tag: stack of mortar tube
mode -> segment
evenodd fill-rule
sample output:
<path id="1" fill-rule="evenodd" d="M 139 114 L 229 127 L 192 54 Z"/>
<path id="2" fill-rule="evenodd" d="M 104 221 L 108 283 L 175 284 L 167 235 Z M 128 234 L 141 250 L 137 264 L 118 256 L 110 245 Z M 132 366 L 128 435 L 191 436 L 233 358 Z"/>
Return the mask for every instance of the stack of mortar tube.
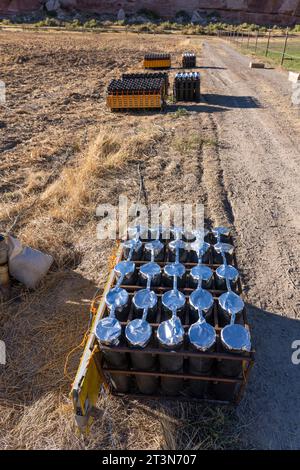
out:
<path id="1" fill-rule="evenodd" d="M 132 283 L 135 275 L 135 264 L 131 259 L 140 259 L 142 247 L 142 243 L 139 237 L 139 231 L 137 231 L 135 238 L 124 242 L 123 248 L 125 253 L 127 253 L 127 259 L 117 264 L 114 269 L 119 278 L 116 284 L 106 295 L 105 300 L 110 315 L 100 320 L 96 328 L 96 336 L 100 345 L 113 346 L 120 344 L 122 331 L 120 321 L 124 321 L 127 317 L 130 308 L 129 301 L 129 296 L 126 290 L 119 286 L 125 283 Z M 128 359 L 126 353 L 121 353 L 116 351 L 104 349 L 103 352 L 105 363 L 111 368 L 123 370 L 128 370 L 129 366 Z M 110 377 L 114 389 L 122 393 L 126 393 L 130 388 L 130 377 L 122 374 L 117 374 L 111 373 Z"/>
<path id="2" fill-rule="evenodd" d="M 172 67 L 171 66 L 171 56 L 170 54 L 162 53 L 149 53 L 144 55 L 144 59 L 143 63 L 145 68 L 163 69 Z"/>
<path id="3" fill-rule="evenodd" d="M 196 67 L 196 57 L 195 53 L 185 52 L 182 56 L 182 67 L 185 68 L 191 68 Z"/>
<path id="4" fill-rule="evenodd" d="M 161 276 L 161 270 L 159 265 L 155 261 L 155 257 L 160 257 L 163 250 L 163 245 L 159 239 L 159 231 L 156 239 L 145 244 L 145 251 L 151 253 L 151 258 L 149 262 L 141 266 L 139 274 L 142 285 L 146 280 L 146 288 L 136 292 L 133 302 L 135 313 L 138 317 L 133 320 L 126 326 L 125 333 L 126 339 L 132 350 L 130 354 L 131 362 L 133 369 L 140 371 L 152 371 L 156 370 L 156 357 L 150 354 L 134 352 L 134 348 L 143 349 L 153 341 L 152 328 L 148 321 L 155 322 L 157 313 L 157 306 L 158 302 L 156 293 L 151 290 L 151 284 L 156 286 L 160 284 Z M 146 394 L 155 394 L 158 389 L 158 377 L 140 374 L 136 374 L 136 383 L 140 392 Z"/>
<path id="5" fill-rule="evenodd" d="M 184 338 L 184 331 L 181 320 L 183 317 L 185 306 L 185 295 L 178 290 L 177 283 L 178 278 L 183 278 L 185 271 L 184 265 L 180 263 L 180 250 L 185 250 L 181 240 L 182 232 L 180 229 L 176 228 L 173 231 L 175 237 L 174 241 L 170 243 L 169 248 L 174 248 L 175 252 L 175 261 L 165 266 L 164 271 L 165 276 L 169 277 L 173 277 L 173 289 L 164 293 L 162 297 L 162 306 L 164 314 L 171 317 L 160 324 L 157 330 L 157 337 L 160 344 L 164 349 L 174 352 L 172 355 L 159 354 L 159 358 L 160 368 L 162 372 L 183 373 L 183 355 L 176 355 L 176 351 L 180 350 L 183 344 Z M 161 389 L 167 395 L 176 395 L 183 389 L 183 379 L 172 377 L 161 377 Z"/>
<path id="6" fill-rule="evenodd" d="M 182 72 L 175 75 L 173 90 L 174 97 L 176 101 L 187 101 L 196 102 L 200 101 L 200 72 L 194 72 L 189 73 L 185 72 Z"/>
<path id="7" fill-rule="evenodd" d="M 165 77 L 155 77 L 157 78 L 149 77 L 140 77 L 137 78 L 113 79 L 108 86 L 107 91 L 108 95 L 137 95 L 145 93 L 146 94 L 162 94 L 165 89 Z"/>
<path id="8" fill-rule="evenodd" d="M 135 352 L 136 349 L 143 349 L 150 345 L 153 339 L 153 333 L 150 323 L 156 322 L 158 299 L 151 287 L 161 285 L 161 267 L 155 262 L 164 258 L 164 245 L 160 240 L 161 232 L 160 228 L 155 229 L 156 236 L 145 243 L 145 257 L 151 261 L 142 265 L 139 271 L 139 284 L 147 286 L 143 289 L 138 290 L 133 297 L 133 310 L 136 318 L 126 325 L 125 338 L 132 351 L 129 355 L 113 350 L 113 346 L 120 344 L 122 331 L 120 323 L 128 318 L 129 308 L 129 295 L 120 285 L 133 284 L 137 277 L 134 260 L 141 260 L 143 251 L 140 228 L 136 227 L 132 232 L 134 237 L 123 243 L 124 261 L 119 262 L 114 269 L 118 277 L 117 284 L 107 293 L 105 300 L 110 315 L 100 320 L 96 329 L 96 336 L 102 345 L 111 346 L 110 350 L 102 350 L 106 364 L 112 369 L 128 370 L 131 364 L 134 371 L 157 371 L 157 357 L 148 353 Z M 210 268 L 204 264 L 209 261 L 210 244 L 204 241 L 205 236 L 204 232 L 195 232 L 195 241 L 188 246 L 196 256 L 198 264 L 191 269 L 189 277 L 189 285 L 195 289 L 189 297 L 189 316 L 193 323 L 188 330 L 189 349 L 194 352 L 199 350 L 199 356 L 190 357 L 188 361 L 189 373 L 196 376 L 211 375 L 214 361 L 201 353 L 216 351 L 216 333 L 213 325 L 213 308 L 214 300 L 209 290 L 212 286 L 213 273 Z M 177 289 L 179 282 L 185 288 L 185 267 L 180 261 L 186 261 L 188 244 L 184 243 L 182 229 L 174 227 L 171 231 L 175 239 L 169 243 L 169 258 L 171 262 L 164 267 L 164 278 L 168 281 L 173 280 L 173 289 L 164 293 L 161 299 L 163 316 L 157 331 L 157 338 L 161 347 L 173 354 L 158 354 L 160 372 L 183 373 L 184 354 L 175 354 L 183 348 L 184 332 L 182 325 L 186 308 L 185 295 Z M 233 254 L 233 247 L 229 243 L 230 231 L 222 226 L 212 230 L 217 242 L 213 246 L 215 263 L 222 259 L 223 263 L 216 271 L 216 282 L 221 282 L 226 291 L 218 299 L 219 324 L 223 326 L 220 336 L 220 344 L 223 351 L 230 354 L 248 354 L 251 348 L 250 333 L 242 324 L 244 304 L 241 298 L 232 290 L 236 284 L 239 272 L 229 264 Z M 217 372 L 223 377 L 238 378 L 242 371 L 242 361 L 226 359 L 217 362 Z M 136 383 L 140 393 L 153 394 L 158 390 L 158 376 L 153 375 L 135 374 Z M 183 379 L 179 377 L 161 377 L 161 389 L 165 395 L 179 395 L 183 387 Z M 217 399 L 228 400 L 232 398 L 236 384 L 218 382 L 214 383 L 214 393 Z M 131 380 L 128 376 L 111 372 L 110 376 L 113 387 L 119 392 L 126 393 L 131 389 Z M 200 398 L 206 395 L 208 380 L 189 380 L 189 389 L 192 395 Z M 220 268 L 219 279 L 217 273 Z"/>
<path id="9" fill-rule="evenodd" d="M 147 53 L 144 55 L 144 59 L 149 60 L 169 60 L 171 57 L 169 53 Z"/>
<path id="10" fill-rule="evenodd" d="M 207 255 L 210 245 L 204 241 L 204 234 L 200 233 L 195 242 L 191 245 L 193 250 L 197 253 L 198 258 L 198 262 L 196 266 L 192 268 L 190 275 L 194 282 L 197 281 L 197 289 L 191 293 L 189 300 L 191 312 L 197 312 L 198 318 L 196 322 L 191 325 L 188 332 L 190 350 L 202 352 L 211 352 L 215 351 L 216 345 L 216 335 L 215 328 L 209 322 L 213 322 L 213 310 L 214 300 L 212 294 L 203 288 L 211 286 L 213 276 L 213 272 L 209 267 L 202 264 L 203 258 Z M 193 375 L 202 375 L 207 376 L 211 375 L 214 359 L 209 358 L 199 355 L 199 357 L 189 357 L 189 373 Z M 205 396 L 209 381 L 199 380 L 190 380 L 190 391 L 192 395 L 202 399 Z"/>
<path id="11" fill-rule="evenodd" d="M 149 72 L 147 73 L 126 73 L 122 74 L 122 80 L 139 79 L 163 79 L 165 84 L 165 93 L 167 96 L 168 92 L 169 80 L 168 73 L 166 72 Z"/>
<path id="12" fill-rule="evenodd" d="M 236 269 L 228 263 L 232 258 L 233 250 L 233 246 L 227 243 L 230 234 L 229 230 L 224 227 L 218 227 L 212 230 L 217 242 L 213 247 L 217 255 L 221 256 L 223 263 L 219 268 L 219 273 L 216 273 L 217 278 L 224 279 L 227 292 L 223 293 L 218 299 L 220 323 L 223 327 L 221 331 L 221 345 L 224 352 L 239 355 L 248 354 L 251 349 L 251 341 L 249 331 L 241 324 L 235 322 L 243 323 L 243 319 L 244 303 L 240 296 L 232 291 L 232 287 L 235 287 L 238 277 L 238 273 Z M 218 371 L 222 376 L 232 378 L 237 378 L 242 374 L 243 366 L 241 361 L 225 359 L 218 362 Z M 214 391 L 217 397 L 226 400 L 230 399 L 234 394 L 236 383 L 222 383 L 220 382 L 214 385 Z"/>

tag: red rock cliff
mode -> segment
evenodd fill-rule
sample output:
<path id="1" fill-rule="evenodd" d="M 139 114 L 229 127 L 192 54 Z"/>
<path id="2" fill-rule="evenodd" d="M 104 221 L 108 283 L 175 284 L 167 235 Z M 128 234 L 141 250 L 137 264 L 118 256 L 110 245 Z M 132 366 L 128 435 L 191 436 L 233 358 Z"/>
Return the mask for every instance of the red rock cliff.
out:
<path id="1" fill-rule="evenodd" d="M 58 0 L 54 3 L 59 4 L 63 8 L 74 8 L 81 11 L 100 13 L 111 13 L 116 14 L 119 9 L 123 8 L 128 15 L 136 12 L 140 9 L 145 8 L 152 10 L 164 18 L 173 18 L 178 11 L 183 10 L 191 13 L 195 10 L 210 11 L 218 11 L 222 17 L 236 19 L 240 21 L 244 21 L 260 23 L 269 22 L 278 23 L 288 23 L 300 21 L 300 0 L 189 0 L 115 0 Z M 23 13 L 37 10 L 46 4 L 48 0 L 0 0 L 0 13 L 5 14 Z"/>

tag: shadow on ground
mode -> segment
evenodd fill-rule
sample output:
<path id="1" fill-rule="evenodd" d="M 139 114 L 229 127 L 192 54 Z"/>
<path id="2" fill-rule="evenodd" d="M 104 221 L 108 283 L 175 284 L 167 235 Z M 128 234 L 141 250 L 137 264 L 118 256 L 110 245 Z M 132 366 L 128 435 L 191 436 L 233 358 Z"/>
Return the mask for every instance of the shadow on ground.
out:
<path id="1" fill-rule="evenodd" d="M 208 105 L 208 104 L 201 102 L 200 103 L 190 104 L 183 104 L 185 103 L 178 105 L 169 105 L 167 108 L 166 112 L 169 113 L 174 113 L 184 109 L 189 112 L 207 113 L 224 112 L 229 110 L 224 107 Z M 202 97 L 201 100 L 202 102 Z"/>
<path id="2" fill-rule="evenodd" d="M 190 104 L 192 102 L 182 102 L 182 104 L 168 104 L 163 110 L 157 109 L 130 109 L 118 111 L 113 112 L 125 115 L 138 116 L 146 116 L 150 114 L 154 115 L 164 113 L 168 114 L 169 113 L 175 113 L 181 110 L 184 110 L 188 112 L 207 113 L 224 112 L 229 110 L 226 108 L 219 106 L 208 105 L 208 104 L 202 102 L 202 97 L 199 103 Z"/>
<path id="3" fill-rule="evenodd" d="M 172 70 L 184 73 L 188 73 L 198 70 L 205 69 L 203 70 L 210 69 L 223 70 L 227 70 L 227 68 L 226 67 L 214 66 L 197 66 L 195 67 L 186 68 L 180 67 L 172 67 L 171 70 Z"/>
<path id="4" fill-rule="evenodd" d="M 246 109 L 251 108 L 262 108 L 259 102 L 256 98 L 249 96 L 235 96 L 231 95 L 211 94 L 202 94 L 201 99 L 209 105 L 220 106 L 227 108 L 242 108 Z"/>
<path id="5" fill-rule="evenodd" d="M 148 439 L 154 449 L 192 450 L 197 449 L 241 449 L 246 448 L 269 449 L 300 449 L 300 366 L 292 363 L 293 342 L 300 339 L 300 320 L 284 317 L 248 304 L 248 313 L 256 359 L 243 400 L 238 407 L 176 401 L 127 400 L 110 396 L 106 398 L 99 396 L 98 408 L 88 442 L 87 448 L 108 449 L 114 444 L 119 448 L 149 448 Z M 70 272 L 50 278 L 37 295 L 20 305 L 15 313 L 7 311 L 3 338 L 6 342 L 8 355 L 7 365 L 2 371 L 4 387 L 0 397 L 10 407 L 33 405 L 36 414 L 26 419 L 40 419 L 42 400 L 47 394 L 69 389 L 70 380 L 64 376 L 63 367 L 67 353 L 82 340 L 82 333 L 87 323 L 90 302 L 96 285 L 75 272 Z M 68 413 L 63 419 L 68 420 L 69 433 L 65 437 L 68 447 L 77 446 L 76 440 L 68 441 L 73 433 L 71 429 L 72 412 Z M 74 376 L 82 349 L 70 359 L 68 371 Z M 133 440 L 133 428 L 141 441 Z M 149 433 L 147 440 L 142 437 Z M 59 405 L 54 401 L 53 408 Z"/>
<path id="6" fill-rule="evenodd" d="M 243 449 L 247 448 L 266 449 L 300 449 L 300 366 L 292 363 L 292 344 L 296 339 L 300 340 L 300 321 L 278 315 L 248 304 L 248 317 L 252 333 L 253 345 L 256 352 L 256 361 L 249 380 L 244 398 L 237 407 L 199 402 L 185 402 L 165 400 L 134 399 L 108 398 L 99 404 L 102 409 L 95 423 L 102 418 L 103 411 L 111 400 L 120 400 L 128 415 L 139 413 L 144 415 L 143 419 L 149 426 L 152 421 L 156 422 L 157 431 L 161 433 L 161 449 L 185 450 L 204 449 Z M 126 448 L 130 434 L 129 429 L 124 429 L 122 445 Z M 282 416 L 286 417 L 282 426 Z"/>
<path id="7" fill-rule="evenodd" d="M 293 350 L 292 345 L 295 340 L 300 340 L 300 320 L 286 317 L 257 308 L 252 305 L 248 305 L 248 316 L 252 331 L 253 344 L 256 351 L 256 359 L 244 399 L 237 410 L 239 417 L 249 422 L 247 430 L 250 439 L 256 448 L 269 449 L 300 449 L 300 365 L 293 364 L 292 359 Z"/>
<path id="8" fill-rule="evenodd" d="M 7 362 L 0 372 L 0 376 L 3 380 L 3 387 L 0 392 L 0 400 L 20 404 L 24 406 L 32 404 L 46 393 L 63 389 L 68 390 L 71 380 L 64 375 L 64 366 L 67 353 L 80 343 L 89 321 L 89 310 L 92 299 L 97 287 L 94 283 L 73 270 L 49 273 L 38 289 L 33 292 L 25 292 L 7 305 L 3 304 L 0 309 L 1 319 L 1 339 L 6 342 Z M 70 358 L 68 368 L 72 378 L 77 368 L 82 350 L 78 349 Z"/>

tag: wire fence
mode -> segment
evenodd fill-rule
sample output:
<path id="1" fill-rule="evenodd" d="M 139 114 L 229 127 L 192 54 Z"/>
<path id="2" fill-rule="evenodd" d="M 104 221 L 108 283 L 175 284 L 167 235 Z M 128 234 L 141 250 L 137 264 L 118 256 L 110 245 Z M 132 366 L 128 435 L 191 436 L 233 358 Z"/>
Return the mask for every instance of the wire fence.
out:
<path id="1" fill-rule="evenodd" d="M 236 30 L 226 31 L 218 30 L 218 36 L 238 45 L 244 50 L 252 53 L 258 56 L 266 57 L 287 68 L 300 71 L 300 35 L 294 34 L 287 29 L 284 34 L 280 33 L 275 33 L 271 30 L 264 33 L 257 31 L 250 31 Z"/>

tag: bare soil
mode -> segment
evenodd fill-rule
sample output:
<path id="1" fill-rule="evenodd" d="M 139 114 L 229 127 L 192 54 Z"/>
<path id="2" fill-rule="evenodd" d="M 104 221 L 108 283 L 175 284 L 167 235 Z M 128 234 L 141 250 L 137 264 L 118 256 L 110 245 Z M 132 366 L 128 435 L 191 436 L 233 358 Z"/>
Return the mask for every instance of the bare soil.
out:
<path id="1" fill-rule="evenodd" d="M 299 133 L 300 127 L 299 110 L 291 106 L 291 85 L 287 80 L 287 73 L 271 69 L 261 70 L 247 69 L 249 59 L 242 56 L 224 43 L 205 43 L 203 50 L 203 63 L 208 67 L 220 67 L 219 69 L 207 68 L 203 74 L 205 91 L 203 98 L 209 105 L 218 103 L 227 108 L 226 112 L 210 115 L 219 140 L 219 147 L 217 164 L 221 170 L 221 183 L 226 194 L 228 220 L 232 222 L 237 234 L 239 263 L 243 270 L 246 295 L 249 304 L 255 344 L 257 351 L 257 361 L 246 397 L 239 410 L 240 414 L 251 414 L 253 418 L 252 439 L 258 447 L 271 448 L 299 448 L 300 442 L 299 412 L 300 372 L 299 367 L 291 363 L 291 343 L 300 336 L 299 311 L 299 245 L 300 183 L 299 174 L 300 148 Z"/>
<path id="2" fill-rule="evenodd" d="M 36 292 L 28 292 L 16 283 L 12 284 L 14 300 L 1 306 L 0 328 L 7 347 L 7 364 L 1 371 L 0 406 L 0 448 L 142 448 L 149 449 L 246 448 L 300 448 L 300 367 L 291 363 L 292 341 L 300 338 L 299 313 L 299 246 L 299 113 L 291 105 L 291 87 L 284 72 L 273 70 L 249 70 L 247 59 L 221 41 L 175 35 L 60 33 L 1 33 L 1 78 L 7 85 L 7 104 L 0 108 L 0 150 L 1 231 L 11 230 L 25 242 L 52 253 L 55 258 L 53 269 Z M 97 242 L 95 209 L 98 203 L 117 204 L 119 195 L 124 193 L 134 202 L 139 194 L 140 182 L 138 166 L 143 175 L 148 203 L 204 202 L 206 224 L 229 224 L 233 229 L 257 355 L 257 360 L 244 400 L 236 411 L 202 406 L 183 406 L 165 402 L 155 406 L 100 397 L 98 414 L 89 437 L 78 437 L 74 431 L 68 390 L 82 350 L 73 351 L 68 368 L 69 377 L 64 376 L 64 363 L 68 352 L 80 342 L 87 327 L 90 302 L 96 288 L 105 284 L 113 242 Z M 184 50 L 193 49 L 200 58 L 198 63 L 202 78 L 203 101 L 199 104 L 169 105 L 167 113 L 113 114 L 105 108 L 105 87 L 109 80 L 125 71 L 141 69 L 142 55 L 149 48 L 159 51 L 171 51 L 173 59 L 172 79 Z"/>

